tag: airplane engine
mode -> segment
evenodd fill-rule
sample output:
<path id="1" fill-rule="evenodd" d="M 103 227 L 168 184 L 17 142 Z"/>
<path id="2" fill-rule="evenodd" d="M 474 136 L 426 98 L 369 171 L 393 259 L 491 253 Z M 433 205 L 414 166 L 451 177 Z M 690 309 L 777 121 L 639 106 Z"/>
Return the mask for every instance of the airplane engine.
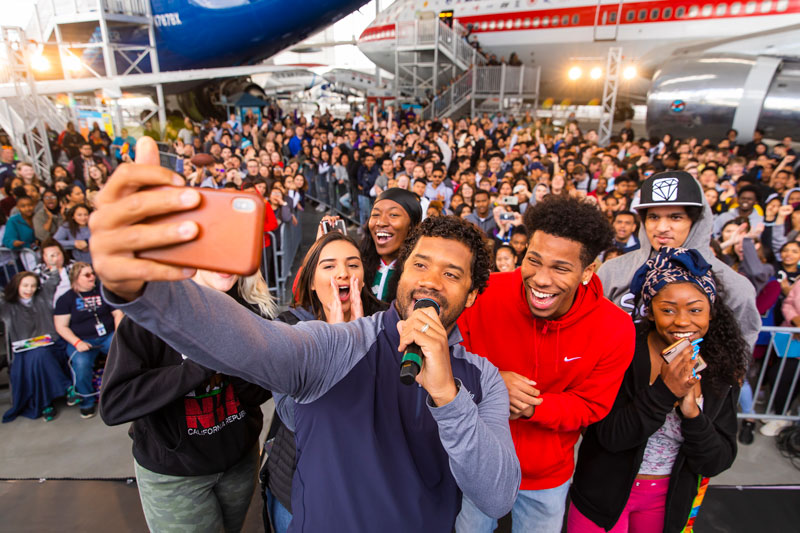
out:
<path id="1" fill-rule="evenodd" d="M 730 127 L 738 130 L 740 142 L 751 140 L 754 129 L 763 129 L 767 138 L 779 139 L 785 136 L 797 136 L 797 125 L 800 121 L 800 61 L 764 56 L 713 55 L 707 54 L 673 59 L 663 64 L 654 76 L 647 97 L 647 115 L 646 124 L 648 135 L 660 137 L 667 133 L 680 138 L 693 137 L 710 139 L 716 143 Z"/>

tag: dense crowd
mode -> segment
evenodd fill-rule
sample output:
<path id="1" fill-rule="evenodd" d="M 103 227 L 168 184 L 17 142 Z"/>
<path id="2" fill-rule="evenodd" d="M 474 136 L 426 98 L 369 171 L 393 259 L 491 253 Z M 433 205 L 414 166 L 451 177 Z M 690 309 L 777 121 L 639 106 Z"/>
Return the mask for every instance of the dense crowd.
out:
<path id="1" fill-rule="evenodd" d="M 261 477 L 268 520 L 274 531 L 370 530 L 493 531 L 498 518 L 511 511 L 514 530 L 559 531 L 566 512 L 569 531 L 679 531 L 692 523 L 709 478 L 731 467 L 738 443 L 752 443 L 757 417 L 737 423 L 737 411 L 755 412 L 751 383 L 760 371 L 769 339 L 757 336 L 762 325 L 800 325 L 800 288 L 795 284 L 800 260 L 800 191 L 791 137 L 767 146 L 758 130 L 750 143 L 740 144 L 734 129 L 723 139 L 646 138 L 635 135 L 629 122 L 604 148 L 572 119 L 561 128 L 529 114 L 429 121 L 390 108 L 370 115 L 275 115 L 262 121 L 253 115 L 195 123 L 187 117 L 171 146 L 175 169 L 189 187 L 256 191 L 268 206 L 264 232 L 299 223 L 307 209 L 325 212 L 314 244 L 305 253 L 289 309 L 280 314 L 260 272 L 250 279 L 199 270 L 189 282 L 142 285 L 147 280 L 179 280 L 181 272 L 131 257 L 136 245 L 117 236 L 157 230 L 131 225 L 155 208 L 138 192 L 139 211 L 124 221 L 129 179 L 140 185 L 170 184 L 171 172 L 147 174 L 137 165 L 109 183 L 107 177 L 122 162 L 159 164 L 155 144 L 92 132 L 87 142 L 69 126 L 54 145 L 70 160 L 44 181 L 7 148 L 2 154 L 6 248 L 41 254 L 40 266 L 21 265 L 6 287 L 2 312 L 10 342 L 44 336 L 51 343 L 14 355 L 11 371 L 15 405 L 6 416 L 54 417 L 53 399 L 64 396 L 91 417 L 99 393 L 101 415 L 109 425 L 133 421 L 134 454 L 142 503 L 150 530 L 166 530 L 175 525 L 236 531 L 242 526 L 258 465 L 259 405 L 273 395 L 276 407 Z M 766 368 L 766 382 L 776 391 L 775 410 L 782 414 L 798 395 L 791 385 L 797 358 Z M 425 353 L 418 388 L 401 385 L 396 375 L 403 349 L 414 342 Z M 100 393 L 91 381 L 98 354 L 109 354 Z M 165 230 L 144 239 L 152 245 L 194 237 Z M 779 334 L 774 341 L 793 354 L 797 339 Z M 437 302 L 441 314 L 413 305 L 426 296 Z M 768 422 L 760 430 L 774 436 L 785 422 Z M 92 236 L 86 221 L 95 206 L 98 233 Z M 92 254 L 105 287 L 102 291 L 92 275 Z M 582 432 L 584 437 L 575 465 L 574 448 Z M 355 237 L 342 221 L 358 222 Z"/>

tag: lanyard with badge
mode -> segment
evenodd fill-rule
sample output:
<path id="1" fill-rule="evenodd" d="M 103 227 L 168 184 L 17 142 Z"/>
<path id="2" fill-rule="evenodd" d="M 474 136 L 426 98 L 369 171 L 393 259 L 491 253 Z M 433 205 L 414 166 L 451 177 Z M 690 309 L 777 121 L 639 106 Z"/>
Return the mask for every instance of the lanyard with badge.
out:
<path id="1" fill-rule="evenodd" d="M 96 321 L 95 328 L 99 338 L 107 334 L 107 331 L 105 326 L 100 319 L 97 313 L 97 309 L 94 297 L 90 300 L 83 296 L 83 295 L 79 290 L 78 293 L 80 297 L 81 297 L 84 303 L 86 309 L 93 313 L 94 317 Z"/>

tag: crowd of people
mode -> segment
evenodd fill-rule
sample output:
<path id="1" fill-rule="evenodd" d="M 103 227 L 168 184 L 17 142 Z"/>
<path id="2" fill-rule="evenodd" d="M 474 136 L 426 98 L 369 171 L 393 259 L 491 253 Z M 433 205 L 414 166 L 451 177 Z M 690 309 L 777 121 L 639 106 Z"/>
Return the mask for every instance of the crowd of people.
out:
<path id="1" fill-rule="evenodd" d="M 35 417 L 52 408 L 52 399 L 67 393 L 85 409 L 96 408 L 85 378 L 68 380 L 65 362 L 77 352 L 108 353 L 99 411 L 109 425 L 133 421 L 134 454 L 143 508 L 151 531 L 180 525 L 238 531 L 252 493 L 263 402 L 274 396 L 277 414 L 269 431 L 269 453 L 260 475 L 269 531 L 493 531 L 499 518 L 510 512 L 514 531 L 559 531 L 566 517 L 568 531 L 680 531 L 693 522 L 709 479 L 732 466 L 738 443 L 752 444 L 758 417 L 737 422 L 737 412 L 754 413 L 752 387 L 770 340 L 759 337 L 761 325 L 800 325 L 800 190 L 791 138 L 768 147 L 757 130 L 751 143 L 739 144 L 734 129 L 723 139 L 638 138 L 628 122 L 607 147 L 572 119 L 561 129 L 530 114 L 423 121 L 410 112 L 388 109 L 371 115 L 240 117 L 196 123 L 187 118 L 173 145 L 177 168 L 154 172 L 159 160 L 155 143 L 146 139 L 115 154 L 65 136 L 80 151 L 49 188 L 17 167 L 4 176 L 13 249 L 42 246 L 42 266 L 19 273 L 7 285 L 2 311 L 14 341 L 47 334 L 54 340 L 23 373 L 30 398 L 14 399 L 19 413 Z M 188 282 L 184 270 L 131 257 L 140 242 L 154 247 L 194 238 L 169 229 L 133 225 L 159 209 L 139 187 L 173 184 L 176 172 L 188 186 L 257 191 L 268 205 L 265 232 L 300 221 L 309 209 L 324 212 L 315 243 L 305 252 L 288 310 L 280 314 L 260 272 L 252 279 L 199 270 Z M 795 400 L 791 382 L 797 359 L 765 369 L 778 412 Z M 425 355 L 415 388 L 402 385 L 397 377 L 402 352 L 414 342 Z M 163 201 L 190 208 L 200 199 L 180 191 L 164 193 Z M 79 315 L 90 301 L 113 313 L 111 321 Z M 133 157 L 137 162 L 108 182 L 107 172 Z M 774 340 L 792 354 L 800 344 L 787 334 Z M 774 436 L 785 423 L 769 421 L 759 430 Z M 433 298 L 441 312 L 414 306 L 422 298 Z M 101 291 L 91 278 L 92 260 L 104 284 Z M 344 219 L 358 221 L 358 231 L 348 236 Z M 681 347 L 670 363 L 662 356 L 675 346 Z M 78 368 L 97 368 L 92 354 Z M 134 199 L 137 212 L 120 218 Z M 91 233 L 86 219 L 95 207 Z"/>

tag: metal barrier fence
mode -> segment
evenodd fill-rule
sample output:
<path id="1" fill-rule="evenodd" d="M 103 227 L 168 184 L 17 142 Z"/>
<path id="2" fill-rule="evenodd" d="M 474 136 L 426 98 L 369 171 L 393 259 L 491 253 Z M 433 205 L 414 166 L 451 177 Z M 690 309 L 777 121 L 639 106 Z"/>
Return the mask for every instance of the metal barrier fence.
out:
<path id="1" fill-rule="evenodd" d="M 270 236 L 271 245 L 262 249 L 262 272 L 267 281 L 269 290 L 275 294 L 279 304 L 288 304 L 291 300 L 291 294 L 286 294 L 287 284 L 291 275 L 291 269 L 302 240 L 302 227 L 299 222 L 296 226 L 290 222 L 281 224 L 277 231 L 272 231 L 265 233 Z"/>
<path id="2" fill-rule="evenodd" d="M 777 420 L 800 421 L 800 415 L 796 409 L 793 415 L 791 409 L 797 389 L 800 372 L 800 340 L 792 337 L 800 334 L 800 328 L 790 327 L 773 327 L 763 326 L 760 332 L 769 334 L 769 339 L 767 343 L 760 339 L 759 345 L 767 345 L 767 350 L 761 361 L 755 388 L 750 393 L 751 383 L 745 384 L 741 393 L 745 397 L 751 393 L 753 409 L 748 412 L 740 412 L 737 417 L 746 419 L 755 418 L 767 420 Z"/>
<path id="3" fill-rule="evenodd" d="M 306 182 L 310 185 L 305 197 L 323 206 L 328 213 L 339 216 L 356 226 L 360 226 L 360 208 L 357 190 L 348 179 L 342 184 L 338 183 L 332 174 L 318 174 L 312 171 L 305 173 Z"/>
<path id="4" fill-rule="evenodd" d="M 15 274 L 24 270 L 32 271 L 40 261 L 40 257 L 37 252 L 29 248 L 24 248 L 20 250 L 14 250 L 4 247 L 0 247 L 0 274 L 2 277 L 2 283 L 3 287 Z"/>

